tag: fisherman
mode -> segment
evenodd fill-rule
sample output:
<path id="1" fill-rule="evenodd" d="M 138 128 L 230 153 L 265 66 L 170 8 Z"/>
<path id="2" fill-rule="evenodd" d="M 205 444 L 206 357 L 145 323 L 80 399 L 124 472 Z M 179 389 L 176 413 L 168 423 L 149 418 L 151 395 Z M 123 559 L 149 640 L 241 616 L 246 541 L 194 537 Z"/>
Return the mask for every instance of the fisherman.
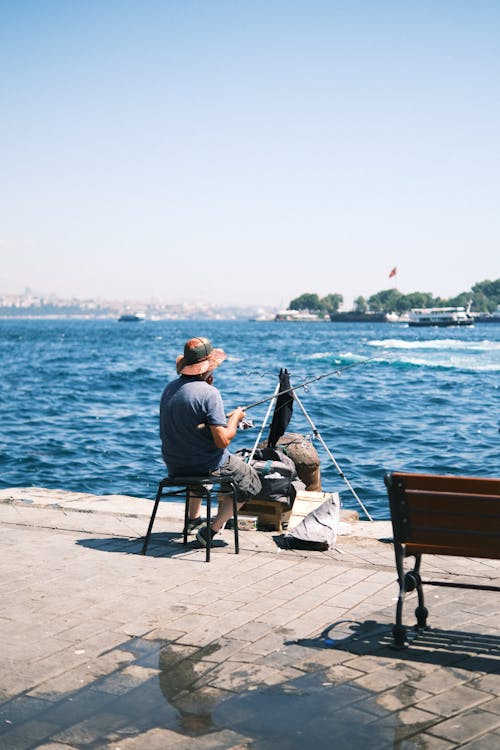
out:
<path id="1" fill-rule="evenodd" d="M 176 367 L 179 377 L 168 384 L 162 394 L 160 405 L 160 435 L 162 443 L 162 455 L 171 477 L 212 475 L 217 479 L 229 479 L 234 483 L 238 508 L 261 492 L 261 482 L 255 470 L 238 456 L 230 453 L 228 447 L 236 434 L 239 424 L 245 417 L 245 411 L 239 406 L 226 417 L 221 394 L 213 385 L 214 371 L 227 358 L 224 350 L 213 348 L 209 339 L 202 337 L 193 337 L 186 342 L 183 355 L 179 355 L 176 360 Z M 190 495 L 188 516 L 188 533 L 197 532 L 196 536 L 199 543 L 206 547 L 209 533 L 212 539 L 232 516 L 232 496 L 221 493 L 217 515 L 211 521 L 210 530 L 200 515 L 202 497 Z M 222 482 L 221 491 L 227 493 L 228 489 Z"/>

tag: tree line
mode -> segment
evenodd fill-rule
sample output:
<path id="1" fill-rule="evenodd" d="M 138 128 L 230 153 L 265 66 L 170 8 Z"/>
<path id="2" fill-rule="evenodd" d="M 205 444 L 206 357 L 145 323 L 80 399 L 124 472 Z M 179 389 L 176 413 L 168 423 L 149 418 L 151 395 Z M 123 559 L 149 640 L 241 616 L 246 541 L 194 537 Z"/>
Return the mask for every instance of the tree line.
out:
<path id="1" fill-rule="evenodd" d="M 402 314 L 414 308 L 443 307 L 466 307 L 472 301 L 472 312 L 493 312 L 500 304 L 500 279 L 493 281 L 487 280 L 477 283 L 467 292 L 463 292 L 451 298 L 434 297 L 431 293 L 423 292 L 414 292 L 404 295 L 395 288 L 384 290 L 376 293 L 367 298 L 360 296 L 355 299 L 354 306 L 356 312 L 381 312 Z M 327 315 L 338 311 L 343 302 L 343 295 L 336 293 L 331 293 L 323 297 L 313 293 L 304 293 L 289 302 L 289 309 L 298 310 L 307 310 Z"/>

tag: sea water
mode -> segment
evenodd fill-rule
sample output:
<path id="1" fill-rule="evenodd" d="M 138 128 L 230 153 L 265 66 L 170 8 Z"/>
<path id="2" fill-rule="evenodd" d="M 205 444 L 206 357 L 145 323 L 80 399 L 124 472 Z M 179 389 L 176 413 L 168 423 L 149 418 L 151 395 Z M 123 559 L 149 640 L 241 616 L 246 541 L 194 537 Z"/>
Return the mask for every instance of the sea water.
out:
<path id="1" fill-rule="evenodd" d="M 216 346 L 224 348 L 229 357 L 217 371 L 215 385 L 222 391 L 226 410 L 260 401 L 274 392 L 281 367 L 289 370 L 292 387 L 313 379 L 308 386 L 297 391 L 308 418 L 296 403 L 288 431 L 311 436 L 320 458 L 323 490 L 340 492 L 344 508 L 362 509 L 339 472 L 343 473 L 375 519 L 389 518 L 383 473 L 393 470 L 499 477 L 499 444 L 500 324 L 481 324 L 466 328 L 409 328 L 403 324 L 259 322 L 255 321 L 148 321 L 137 323 L 90 320 L 0 320 L 0 325 L 0 484 L 1 488 L 37 486 L 93 493 L 154 497 L 158 480 L 164 475 L 158 432 L 158 406 L 163 386 L 175 376 L 175 360 L 187 338 L 196 335 L 209 336 Z M 238 432 L 231 449 L 253 446 L 268 408 L 267 402 L 247 411 L 256 427 Z"/>

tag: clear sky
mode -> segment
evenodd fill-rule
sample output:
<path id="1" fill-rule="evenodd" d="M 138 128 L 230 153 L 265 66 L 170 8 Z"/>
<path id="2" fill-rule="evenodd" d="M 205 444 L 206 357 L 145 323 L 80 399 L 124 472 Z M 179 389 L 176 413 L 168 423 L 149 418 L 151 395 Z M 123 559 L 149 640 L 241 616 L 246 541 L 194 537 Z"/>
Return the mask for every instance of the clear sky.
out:
<path id="1" fill-rule="evenodd" d="M 500 3 L 496 0 L 329 0 L 0 0 L 0 248 L 1 254 L 0 293 L 18 293 L 26 288 L 62 296 L 151 299 L 168 303 L 210 301 L 220 304 L 284 305 L 302 292 L 341 293 L 347 302 L 395 286 L 403 293 L 420 290 L 447 297 L 468 289 L 476 282 L 500 277 Z M 387 278 L 396 265 L 396 278 Z"/>

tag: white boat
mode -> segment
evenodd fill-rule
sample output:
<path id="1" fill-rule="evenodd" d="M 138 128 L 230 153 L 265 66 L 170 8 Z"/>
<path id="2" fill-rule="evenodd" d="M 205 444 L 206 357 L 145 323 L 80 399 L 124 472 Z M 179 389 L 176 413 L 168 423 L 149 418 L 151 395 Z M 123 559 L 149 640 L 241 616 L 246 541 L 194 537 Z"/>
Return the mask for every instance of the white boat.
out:
<path id="1" fill-rule="evenodd" d="M 274 321 L 275 319 L 275 315 L 271 313 L 263 313 L 249 319 L 254 322 L 267 322 Z"/>
<path id="2" fill-rule="evenodd" d="M 325 319 L 321 317 L 318 314 L 303 310 L 298 310 L 289 309 L 278 312 L 274 318 L 275 321 L 284 322 L 320 322 Z"/>
<path id="3" fill-rule="evenodd" d="M 408 323 L 409 327 L 428 327 L 435 326 L 439 327 L 462 326 L 468 326 L 474 324 L 474 318 L 470 313 L 470 304 L 467 309 L 463 307 L 420 308 L 412 309 L 409 314 Z"/>

